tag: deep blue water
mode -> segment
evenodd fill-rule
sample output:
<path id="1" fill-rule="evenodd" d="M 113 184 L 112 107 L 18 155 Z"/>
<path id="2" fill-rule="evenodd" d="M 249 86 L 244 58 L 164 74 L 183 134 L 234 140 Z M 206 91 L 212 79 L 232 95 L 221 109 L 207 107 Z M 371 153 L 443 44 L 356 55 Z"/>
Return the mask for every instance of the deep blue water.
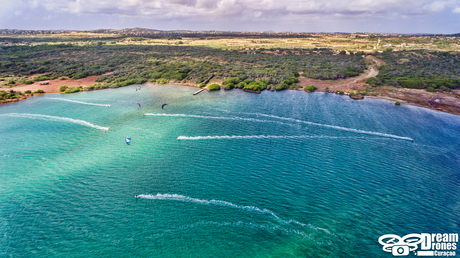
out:
<path id="1" fill-rule="evenodd" d="M 249 94 L 238 90 L 203 93 L 193 96 L 195 88 L 145 85 L 137 92 L 136 86 L 73 94 L 48 94 L 0 107 L 0 257 L 392 257 L 391 253 L 385 253 L 377 240 L 382 234 L 437 233 L 460 233 L 460 117 L 431 110 L 408 106 L 395 106 L 392 102 L 372 99 L 356 100 L 335 94 L 290 91 Z M 127 136 L 131 137 L 131 146 L 124 143 Z"/>

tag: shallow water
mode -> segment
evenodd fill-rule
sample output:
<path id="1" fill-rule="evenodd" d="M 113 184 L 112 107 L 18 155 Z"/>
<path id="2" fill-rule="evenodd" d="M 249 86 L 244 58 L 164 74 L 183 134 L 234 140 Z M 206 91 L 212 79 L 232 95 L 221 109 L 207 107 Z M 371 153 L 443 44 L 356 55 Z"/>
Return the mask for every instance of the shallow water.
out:
<path id="1" fill-rule="evenodd" d="M 238 90 L 202 93 L 193 97 L 194 88 L 171 86 L 144 85 L 141 91 L 136 91 L 136 86 L 73 94 L 46 94 L 0 107 L 0 257 L 226 257 L 391 257 L 377 241 L 382 234 L 437 233 L 458 233 L 460 209 L 460 117 L 411 106 L 396 106 L 390 101 L 370 99 L 356 101 L 341 95 L 292 91 L 249 94 Z M 127 136 L 131 137 L 131 146 L 124 143 Z"/>

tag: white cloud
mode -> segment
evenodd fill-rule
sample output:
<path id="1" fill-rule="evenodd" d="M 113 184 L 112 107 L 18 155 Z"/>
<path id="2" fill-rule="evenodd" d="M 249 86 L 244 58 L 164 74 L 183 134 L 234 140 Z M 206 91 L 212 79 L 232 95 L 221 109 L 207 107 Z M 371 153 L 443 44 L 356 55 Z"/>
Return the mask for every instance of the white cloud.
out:
<path id="1" fill-rule="evenodd" d="M 426 5 L 425 8 L 426 9 L 433 12 L 439 12 L 444 10 L 449 7 L 453 7 L 455 5 L 456 1 L 451 0 L 449 1 L 435 1 Z"/>
<path id="2" fill-rule="evenodd" d="M 328 31 L 349 31 L 376 30 L 378 25 L 384 30 L 391 31 L 408 30 L 412 27 L 424 30 L 428 27 L 420 23 L 430 17 L 431 24 L 439 18 L 439 12 L 447 12 L 455 18 L 459 16 L 454 13 L 460 13 L 460 0 L 95 0 L 0 0 L 0 14 L 5 14 L 0 20 L 0 25 L 8 27 L 18 27 L 21 23 L 18 18 L 11 18 L 15 13 L 30 14 L 23 19 L 21 27 L 54 27 L 65 28 L 69 25 L 76 28 L 86 26 L 110 27 L 115 26 L 120 28 L 133 26 L 170 29 L 194 28 L 221 29 L 249 29 L 276 30 L 280 31 L 298 28 L 304 32 L 316 28 L 324 28 Z M 49 22 L 44 25 L 35 25 L 30 17 L 46 17 L 51 14 Z M 404 28 L 397 22 L 402 20 L 406 23 Z M 62 22 L 62 17 L 68 18 L 68 23 Z M 439 26 L 433 27 L 435 32 Z"/>
<path id="3" fill-rule="evenodd" d="M 40 6 L 50 11 L 74 13 L 95 13 L 111 15 L 121 14 L 134 16 L 156 14 L 158 18 L 171 17 L 202 17 L 202 15 L 221 16 L 231 16 L 247 14 L 253 17 L 261 17 L 272 14 L 295 14 L 299 15 L 322 14 L 363 15 L 379 15 L 383 16 L 389 14 L 408 15 L 429 12 L 437 12 L 456 5 L 460 4 L 460 0 L 328 0 L 324 1 L 318 0 L 245 0 L 150 0 L 103 0 L 99 1 L 85 0 L 29 0 L 29 6 L 34 7 Z"/>

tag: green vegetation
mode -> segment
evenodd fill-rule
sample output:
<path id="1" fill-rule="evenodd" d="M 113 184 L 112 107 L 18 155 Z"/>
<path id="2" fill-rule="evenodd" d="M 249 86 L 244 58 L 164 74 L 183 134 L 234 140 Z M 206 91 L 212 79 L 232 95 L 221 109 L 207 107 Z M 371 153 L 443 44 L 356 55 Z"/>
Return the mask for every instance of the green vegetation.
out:
<path id="1" fill-rule="evenodd" d="M 158 84 L 165 84 L 169 81 L 168 80 L 164 78 L 161 78 L 156 81 Z"/>
<path id="2" fill-rule="evenodd" d="M 213 81 L 222 82 L 222 87 L 227 90 L 235 88 L 259 91 L 266 89 L 273 90 L 298 89 L 299 76 L 313 79 L 330 80 L 343 79 L 359 75 L 367 69 L 365 54 L 372 54 L 387 63 L 380 67 L 379 75 L 374 78 L 369 78 L 365 81 L 373 87 L 384 85 L 442 91 L 460 88 L 460 61 L 458 51 L 459 39 L 455 37 L 428 35 L 421 36 L 413 35 L 360 34 L 260 33 L 247 34 L 235 32 L 191 32 L 183 31 L 161 32 L 137 28 L 117 31 L 107 30 L 67 33 L 1 30 L 0 41 L 12 42 L 13 46 L 0 46 L 0 86 L 11 87 L 20 84 L 29 84 L 40 81 L 58 79 L 79 79 L 94 75 L 102 75 L 97 84 L 85 87 L 89 90 L 111 87 L 115 88 L 150 81 L 162 84 L 173 82 L 191 83 L 202 87 Z M 31 75 L 40 74 L 32 79 Z"/>
<path id="3" fill-rule="evenodd" d="M 400 101 L 396 101 L 395 104 L 396 105 L 400 105 L 402 103 Z"/>
<path id="4" fill-rule="evenodd" d="M 437 92 L 437 90 L 432 87 L 429 87 L 425 89 L 427 90 L 425 91 L 430 92 Z"/>
<path id="5" fill-rule="evenodd" d="M 102 76 L 96 81 L 115 88 L 133 84 L 140 84 L 150 80 L 162 84 L 169 82 L 206 83 L 215 78 L 233 83 L 233 87 L 242 88 L 247 86 L 250 88 L 280 90 L 299 87 L 296 84 L 300 75 L 299 71 L 303 71 L 303 76 L 310 78 L 323 79 L 338 79 L 357 75 L 366 69 L 366 65 L 362 57 L 357 55 L 333 55 L 334 51 L 329 49 L 307 49 L 300 51 L 294 51 L 287 49 L 275 49 L 286 54 L 275 55 L 273 49 L 268 52 L 258 51 L 254 54 L 248 54 L 244 51 L 228 50 L 200 46 L 174 45 L 120 45 L 116 44 L 88 45 L 83 46 L 71 44 L 43 44 L 34 46 L 27 46 L 21 45 L 4 48 L 0 53 L 0 78 L 6 78 L 15 74 L 20 78 L 34 74 L 41 74 L 33 78 L 34 82 L 64 78 L 78 79 L 93 75 L 101 75 L 109 72 L 113 72 Z M 248 86 L 249 82 L 244 81 L 262 82 Z M 9 82 L 12 86 L 16 81 L 12 80 Z M 225 87 L 231 89 L 232 85 Z"/>
<path id="6" fill-rule="evenodd" d="M 317 88 L 316 87 L 312 85 L 309 85 L 304 88 L 305 91 L 314 92 Z"/>
<path id="7" fill-rule="evenodd" d="M 33 81 L 28 79 L 24 79 L 22 83 L 28 85 L 35 83 Z"/>
<path id="8" fill-rule="evenodd" d="M 81 91 L 82 91 L 82 87 L 80 86 L 75 86 L 77 87 L 72 87 L 68 88 L 63 92 L 65 93 L 75 93 Z"/>
<path id="9" fill-rule="evenodd" d="M 423 50 L 416 50 L 412 51 L 385 52 L 376 56 L 385 61 L 386 65 L 380 67 L 380 71 L 377 78 L 381 80 L 382 84 L 398 87 L 421 89 L 430 87 L 434 89 L 449 90 L 449 89 L 460 88 L 460 55 L 451 53 Z"/>
<path id="10" fill-rule="evenodd" d="M 225 84 L 224 89 L 226 90 L 230 90 L 234 88 L 235 87 L 233 83 L 230 82 L 230 83 Z"/>
<path id="11" fill-rule="evenodd" d="M 340 90 L 337 91 L 335 92 L 341 95 L 344 95 L 344 91 L 338 91 Z"/>
<path id="12" fill-rule="evenodd" d="M 366 78 L 366 83 L 370 84 L 371 86 L 375 86 L 382 85 L 382 83 L 381 79 L 380 79 L 376 77 L 371 77 L 367 79 Z"/>
<path id="13" fill-rule="evenodd" d="M 95 85 L 90 85 L 85 87 L 85 89 L 90 90 L 96 90 L 108 88 L 110 86 L 107 84 L 93 84 Z"/>
<path id="14" fill-rule="evenodd" d="M 63 85 L 59 87 L 59 91 L 62 92 L 63 92 L 69 87 L 67 85 Z"/>
<path id="15" fill-rule="evenodd" d="M 25 95 L 19 91 L 10 90 L 4 91 L 6 90 L 0 90 L 0 101 L 11 99 L 19 99 L 25 97 Z"/>
<path id="16" fill-rule="evenodd" d="M 208 91 L 213 91 L 220 90 L 220 86 L 218 84 L 214 83 L 212 84 L 207 87 Z"/>
<path id="17" fill-rule="evenodd" d="M 35 93 L 41 94 L 39 93 L 45 93 L 42 89 L 38 89 L 32 93 L 36 94 Z"/>
<path id="18" fill-rule="evenodd" d="M 31 90 L 28 90 L 24 91 L 24 94 L 31 94 L 32 93 Z"/>
<path id="19" fill-rule="evenodd" d="M 308 78 L 315 79 L 330 80 L 343 79 L 351 77 L 357 76 L 361 73 L 363 73 L 366 68 L 366 66 L 362 56 L 356 55 L 341 55 L 333 56 L 326 54 L 330 51 L 321 50 L 320 53 L 325 53 L 325 55 L 314 55 L 310 56 L 309 61 L 304 70 L 303 76 Z"/>
<path id="20" fill-rule="evenodd" d="M 295 89 L 301 87 L 295 84 L 296 83 L 300 82 L 298 81 L 300 80 L 296 77 L 292 76 L 282 82 L 276 85 L 277 86 L 272 86 L 271 90 L 276 90 L 278 91 L 288 89 Z"/>

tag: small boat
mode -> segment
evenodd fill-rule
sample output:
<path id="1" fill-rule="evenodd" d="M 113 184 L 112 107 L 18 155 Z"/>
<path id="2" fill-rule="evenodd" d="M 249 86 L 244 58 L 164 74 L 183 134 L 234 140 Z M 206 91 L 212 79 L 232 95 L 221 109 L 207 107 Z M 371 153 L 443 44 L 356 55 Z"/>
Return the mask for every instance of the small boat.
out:
<path id="1" fill-rule="evenodd" d="M 131 139 L 131 137 L 126 137 L 125 140 L 128 145 L 130 145 Z"/>

